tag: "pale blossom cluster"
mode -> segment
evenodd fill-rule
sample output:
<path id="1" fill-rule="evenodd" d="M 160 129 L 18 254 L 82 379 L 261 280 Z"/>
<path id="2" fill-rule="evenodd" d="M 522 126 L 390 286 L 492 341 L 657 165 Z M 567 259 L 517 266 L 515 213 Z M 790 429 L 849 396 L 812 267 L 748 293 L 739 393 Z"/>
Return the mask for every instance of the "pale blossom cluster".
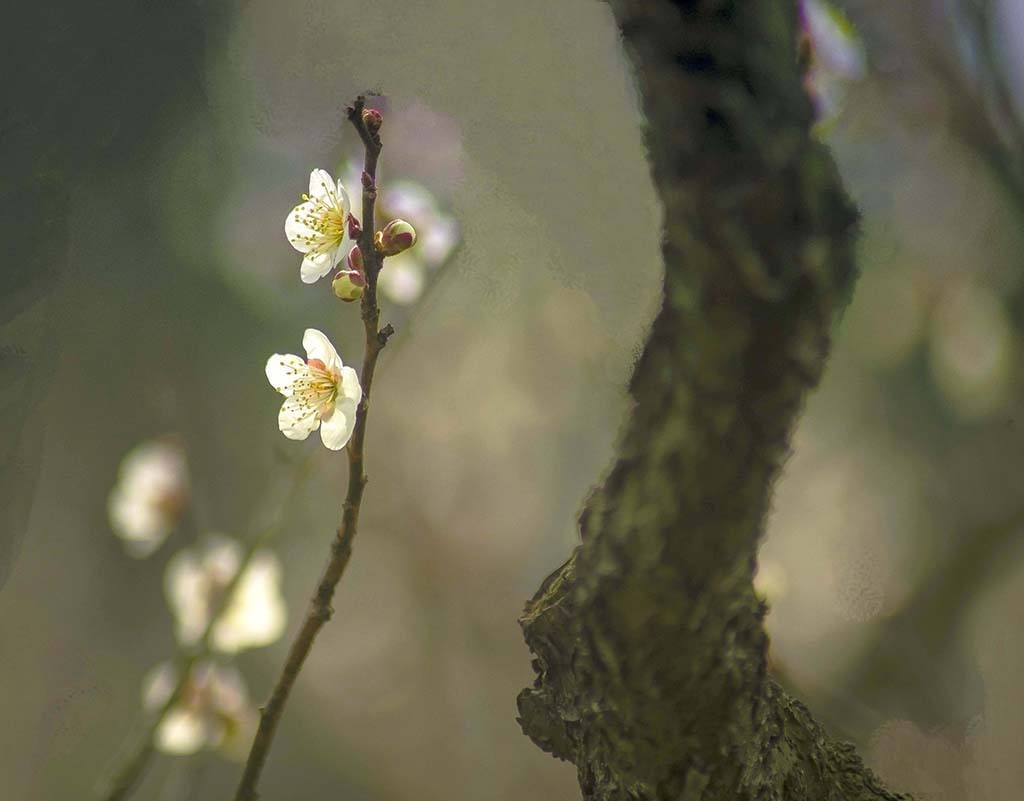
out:
<path id="1" fill-rule="evenodd" d="M 131 450 L 124 458 L 120 466 L 117 481 L 108 498 L 108 512 L 112 530 L 121 540 L 129 554 L 138 558 L 149 556 L 162 544 L 183 515 L 188 499 L 188 480 L 185 457 L 181 448 L 172 437 L 143 442 Z"/>
<path id="2" fill-rule="evenodd" d="M 167 564 L 164 583 L 167 600 L 175 619 L 177 637 L 182 646 L 192 646 L 199 642 L 224 598 L 224 594 L 242 565 L 243 549 L 238 542 L 217 534 L 200 546 L 179 551 Z M 227 603 L 212 628 L 209 645 L 218 652 L 233 653 L 243 649 L 267 645 L 277 640 L 283 632 L 287 614 L 281 590 L 281 566 L 276 556 L 268 550 L 259 550 L 252 554 Z"/>
<path id="3" fill-rule="evenodd" d="M 193 754 L 205 748 L 218 749 L 227 757 L 244 759 L 245 749 L 258 723 L 258 716 L 249 698 L 245 682 L 237 669 L 211 661 L 201 661 L 191 667 L 179 698 L 162 717 L 155 732 L 154 746 L 163 752 L 179 755 Z M 143 706 L 152 712 L 163 708 L 171 698 L 179 679 L 179 669 L 169 662 L 164 662 L 152 670 L 143 682 Z"/>
<path id="4" fill-rule="evenodd" d="M 243 566 L 243 546 L 227 537 L 213 535 L 197 546 L 181 550 L 168 561 L 165 572 L 165 593 L 175 621 L 177 638 L 185 650 L 197 646 L 217 613 L 206 648 L 229 655 L 243 649 L 270 644 L 282 635 L 286 621 L 286 610 L 281 590 L 281 568 L 278 559 L 268 550 L 255 551 Z M 184 452 L 174 437 L 144 442 L 127 453 L 108 501 L 111 524 L 130 554 L 139 558 L 151 555 L 185 513 L 189 498 Z M 155 734 L 154 747 L 172 754 L 189 754 L 207 746 L 229 751 L 243 746 L 255 726 L 255 713 L 240 675 L 233 668 L 207 661 L 194 665 L 176 703 L 162 716 Z M 171 697 L 178 680 L 175 668 L 169 662 L 155 669 L 145 681 L 144 701 L 148 709 L 161 709 Z M 224 597 L 237 572 L 244 569 L 228 599 Z"/>

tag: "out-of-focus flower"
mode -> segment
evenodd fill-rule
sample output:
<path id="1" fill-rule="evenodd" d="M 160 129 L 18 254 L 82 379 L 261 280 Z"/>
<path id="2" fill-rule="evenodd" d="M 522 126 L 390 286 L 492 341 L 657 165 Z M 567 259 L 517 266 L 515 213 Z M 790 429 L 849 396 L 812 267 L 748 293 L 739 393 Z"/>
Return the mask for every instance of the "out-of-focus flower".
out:
<path id="1" fill-rule="evenodd" d="M 855 29 L 843 13 L 824 0 L 800 0 L 799 7 L 800 26 L 810 58 L 805 79 L 805 87 L 814 104 L 819 127 L 826 125 L 838 114 L 841 105 L 846 83 L 862 78 L 865 71 L 865 58 L 863 48 Z"/>
<path id="2" fill-rule="evenodd" d="M 196 644 L 204 632 L 227 587 L 240 567 L 243 549 L 236 541 L 220 536 L 212 537 L 202 548 L 182 550 L 168 562 L 165 574 L 165 593 L 175 618 L 178 639 L 185 646 Z M 282 635 L 286 621 L 286 607 L 280 590 L 281 568 L 278 559 L 270 551 L 259 551 L 252 556 L 225 610 L 211 632 L 211 644 L 214 649 L 228 653 L 272 643 Z"/>
<path id="3" fill-rule="evenodd" d="M 336 184 L 330 174 L 321 169 L 314 169 L 310 174 L 309 193 L 302 196 L 303 201 L 290 212 L 285 222 L 285 230 L 288 240 L 297 251 L 305 254 L 300 271 L 301 280 L 306 283 L 313 283 L 330 272 L 340 260 L 350 206 L 349 197 L 340 179 Z"/>
<path id="4" fill-rule="evenodd" d="M 155 733 L 155 747 L 167 753 L 181 755 L 193 754 L 204 748 L 216 748 L 232 758 L 244 757 L 245 747 L 257 723 L 257 715 L 249 699 L 243 678 L 236 669 L 207 661 L 194 665 L 181 696 L 164 717 Z M 143 706 L 152 711 L 161 708 L 171 696 L 178 680 L 178 671 L 169 661 L 153 669 L 143 682 Z"/>
<path id="5" fill-rule="evenodd" d="M 386 268 L 380 272 L 378 279 L 378 287 L 391 301 L 400 305 L 412 305 L 420 298 L 425 287 L 427 276 L 421 262 L 414 257 L 399 256 L 388 260 Z"/>
<path id="6" fill-rule="evenodd" d="M 185 457 L 180 447 L 170 438 L 143 442 L 128 453 L 121 464 L 117 481 L 108 499 L 108 511 L 112 529 L 121 539 L 130 555 L 139 558 L 147 557 L 159 547 L 182 516 L 188 497 L 188 487 Z"/>
<path id="7" fill-rule="evenodd" d="M 936 384 L 958 415 L 965 419 L 979 419 L 997 411 L 1008 401 L 1014 372 L 1016 345 L 1012 324 L 999 297 L 989 289 L 975 283 L 964 281 L 945 286 L 932 313 L 929 342 L 929 361 Z"/>
<path id="8" fill-rule="evenodd" d="M 378 219 L 407 221 L 415 231 L 416 247 L 388 258 L 378 278 L 378 288 L 387 299 L 400 305 L 412 305 L 419 299 L 426 286 L 429 274 L 446 262 L 461 239 L 461 232 L 455 219 L 443 209 L 433 194 L 421 184 L 406 180 L 381 183 L 375 212 Z M 354 160 L 347 164 L 345 175 L 348 180 L 359 180 L 361 166 Z"/>
<path id="9" fill-rule="evenodd" d="M 293 354 L 274 354 L 267 361 L 265 372 L 272 387 L 286 397 L 279 413 L 279 428 L 289 439 L 302 440 L 319 427 L 323 444 L 331 450 L 339 450 L 346 445 L 351 436 L 355 422 L 356 409 L 363 395 L 358 377 L 353 369 L 344 365 L 334 347 L 323 333 L 315 329 L 306 329 L 303 339 L 303 346 L 307 354 L 306 361 Z"/>

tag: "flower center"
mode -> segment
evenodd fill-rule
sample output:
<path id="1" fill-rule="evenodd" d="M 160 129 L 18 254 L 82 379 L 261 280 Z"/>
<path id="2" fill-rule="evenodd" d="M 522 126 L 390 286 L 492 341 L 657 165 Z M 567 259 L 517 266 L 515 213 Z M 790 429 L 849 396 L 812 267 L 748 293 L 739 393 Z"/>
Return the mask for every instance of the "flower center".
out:
<path id="1" fill-rule="evenodd" d="M 305 225 L 325 238 L 334 239 L 343 238 L 345 229 L 343 216 L 340 209 L 333 203 L 319 197 L 312 197 L 304 193 L 301 199 L 312 204 L 313 208 L 310 214 L 305 217 L 302 221 Z"/>
<path id="2" fill-rule="evenodd" d="M 307 360 L 309 371 L 308 375 L 295 382 L 295 394 L 300 396 L 304 406 L 316 409 L 321 415 L 326 414 L 333 408 L 333 404 L 338 392 L 339 377 L 333 374 L 320 359 L 313 358 Z"/>

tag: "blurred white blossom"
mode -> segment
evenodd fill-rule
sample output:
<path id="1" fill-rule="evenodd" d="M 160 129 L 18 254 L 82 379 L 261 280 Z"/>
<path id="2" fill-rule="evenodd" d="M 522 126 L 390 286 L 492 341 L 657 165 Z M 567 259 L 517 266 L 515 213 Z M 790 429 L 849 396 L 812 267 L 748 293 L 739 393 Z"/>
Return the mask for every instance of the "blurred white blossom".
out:
<path id="1" fill-rule="evenodd" d="M 350 206 L 349 197 L 340 179 L 336 184 L 329 173 L 321 169 L 314 169 L 310 176 L 308 193 L 302 196 L 303 201 L 290 212 L 285 222 L 285 232 L 290 243 L 298 251 L 305 254 L 300 270 L 301 280 L 305 283 L 313 283 L 330 272 L 341 259 L 342 247 L 346 234 L 346 224 Z"/>
<path id="2" fill-rule="evenodd" d="M 387 258 L 378 279 L 378 287 L 387 299 L 400 305 L 412 305 L 419 299 L 426 286 L 429 274 L 446 262 L 460 241 L 461 233 L 455 218 L 444 211 L 436 197 L 423 185 L 409 180 L 401 180 L 390 183 L 382 183 L 375 209 L 375 218 L 378 223 L 385 224 L 396 218 L 410 222 L 416 233 L 416 246 L 397 255 Z M 361 167 L 353 160 L 347 163 L 346 179 L 358 181 Z"/>
<path id="3" fill-rule="evenodd" d="M 350 439 L 355 423 L 356 410 L 363 394 L 357 374 L 351 367 L 344 366 L 335 348 L 323 333 L 315 329 L 306 329 L 303 339 L 303 346 L 307 353 L 306 361 L 293 354 L 274 354 L 268 360 L 265 371 L 271 386 L 286 398 L 279 412 L 279 428 L 289 439 L 304 440 L 319 426 L 323 443 L 330 450 L 341 450 Z"/>
<path id="4" fill-rule="evenodd" d="M 168 562 L 165 574 L 165 593 L 175 619 L 178 639 L 185 646 L 195 645 L 203 635 L 227 587 L 240 567 L 243 547 L 237 542 L 222 536 L 214 536 L 203 546 L 181 551 Z M 286 608 L 281 592 L 281 569 L 279 561 L 271 552 L 263 550 L 253 554 L 225 610 L 211 632 L 211 646 L 218 651 L 232 653 L 245 648 L 267 645 L 281 637 L 286 621 Z"/>
<path id="5" fill-rule="evenodd" d="M 245 748 L 257 724 L 257 715 L 249 699 L 243 678 L 236 669 L 207 661 L 194 665 L 181 695 L 163 718 L 155 733 L 155 748 L 167 753 L 181 755 L 193 754 L 204 748 L 216 748 L 231 758 L 244 758 Z M 143 682 L 143 706 L 152 711 L 160 709 L 170 698 L 178 681 L 178 671 L 171 662 L 165 662 L 153 669 Z"/>
<path id="6" fill-rule="evenodd" d="M 426 285 L 427 275 L 421 261 L 414 255 L 408 253 L 387 259 L 385 269 L 380 272 L 378 279 L 378 288 L 389 300 L 400 305 L 412 305 L 420 298 Z"/>
<path id="7" fill-rule="evenodd" d="M 810 48 L 810 61 L 805 79 L 805 86 L 814 104 L 819 125 L 826 124 L 837 115 L 841 105 L 845 86 L 849 81 L 862 78 L 865 72 L 865 58 L 862 44 L 854 28 L 842 12 L 824 0 L 800 0 L 799 9 L 801 30 Z"/>
<path id="8" fill-rule="evenodd" d="M 129 554 L 138 558 L 147 557 L 159 547 L 182 516 L 188 496 L 188 485 L 185 458 L 181 448 L 171 438 L 143 442 L 127 454 L 120 465 L 118 479 L 108 498 L 108 514 L 113 531 L 122 541 Z"/>

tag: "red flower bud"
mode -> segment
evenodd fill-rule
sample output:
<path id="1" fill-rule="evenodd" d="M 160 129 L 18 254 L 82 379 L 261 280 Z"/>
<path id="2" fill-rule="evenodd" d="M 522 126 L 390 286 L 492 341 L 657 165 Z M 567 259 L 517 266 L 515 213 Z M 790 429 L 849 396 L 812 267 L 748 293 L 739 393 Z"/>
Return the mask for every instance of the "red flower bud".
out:
<path id="1" fill-rule="evenodd" d="M 362 121 L 366 128 L 372 133 L 379 131 L 383 121 L 383 117 L 379 111 L 375 109 L 364 109 L 362 113 Z"/>
<path id="2" fill-rule="evenodd" d="M 346 258 L 346 262 L 349 270 L 355 271 L 361 273 L 365 272 L 363 256 L 358 245 L 353 245 Z"/>
<path id="3" fill-rule="evenodd" d="M 356 240 L 361 234 L 362 229 L 359 220 L 350 213 L 347 217 L 347 230 L 349 238 Z"/>
<path id="4" fill-rule="evenodd" d="M 416 241 L 416 232 L 411 224 L 401 219 L 397 219 L 390 222 L 380 231 L 375 236 L 375 247 L 383 256 L 393 256 L 410 248 Z"/>

